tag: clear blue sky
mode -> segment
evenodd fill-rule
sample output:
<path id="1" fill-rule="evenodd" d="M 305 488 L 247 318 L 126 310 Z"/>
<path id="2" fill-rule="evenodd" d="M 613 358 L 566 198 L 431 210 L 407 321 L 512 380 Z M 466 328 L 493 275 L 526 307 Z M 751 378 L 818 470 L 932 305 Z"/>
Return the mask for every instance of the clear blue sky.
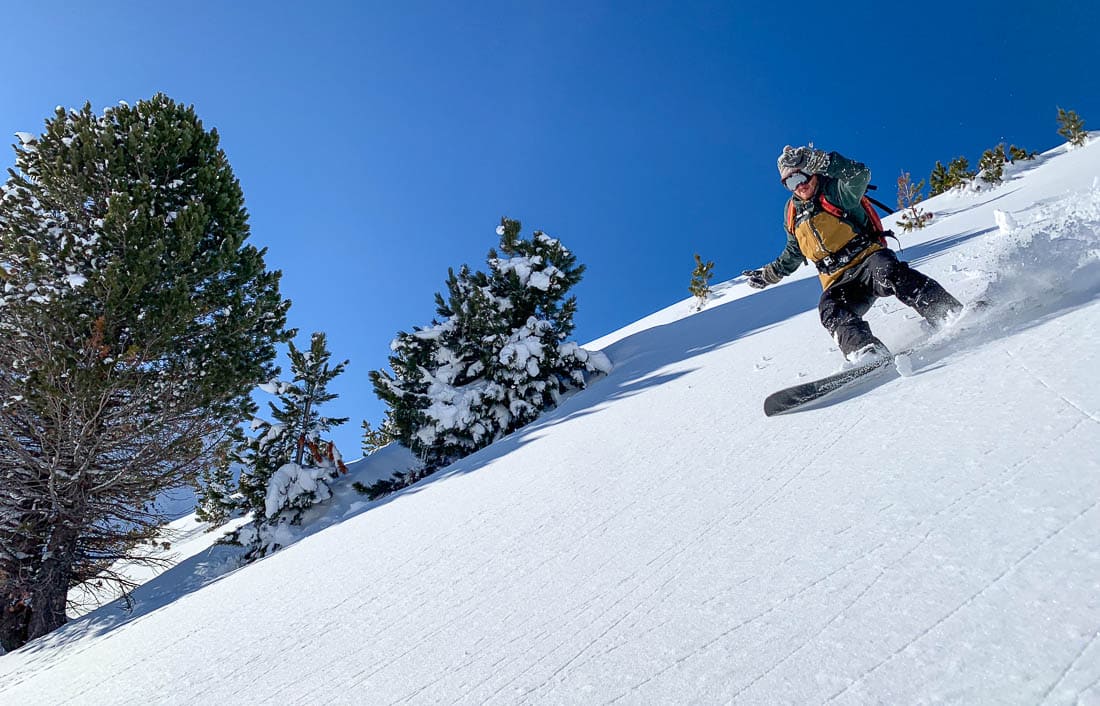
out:
<path id="1" fill-rule="evenodd" d="M 352 359 L 348 371 L 333 387 L 342 396 L 326 411 L 353 418 L 335 437 L 346 457 L 358 456 L 360 420 L 380 421 L 384 407 L 374 397 L 366 372 L 384 365 L 395 331 L 429 323 L 449 266 L 482 266 L 502 214 L 561 239 L 589 268 L 578 295 L 577 341 L 590 340 L 685 297 L 695 251 L 716 262 L 716 282 L 771 260 L 782 246 L 781 211 L 785 198 L 774 163 L 782 145 L 813 142 L 869 164 L 883 200 L 892 203 L 900 169 L 925 177 L 936 160 L 978 155 L 1002 140 L 1040 151 L 1056 145 L 1056 105 L 1079 111 L 1089 128 L 1099 129 L 1100 2 L 1068 0 L 1047 8 L 1031 1 L 967 3 L 547 2 L 194 2 L 4 3 L 6 69 L 0 88 L 0 135 L 39 130 L 54 107 L 134 102 L 160 91 L 195 107 L 207 127 L 216 127 L 245 192 L 255 245 L 269 247 L 268 266 L 284 270 L 283 293 L 294 301 L 289 318 L 307 343 L 310 330 L 326 331 L 335 357 Z"/>

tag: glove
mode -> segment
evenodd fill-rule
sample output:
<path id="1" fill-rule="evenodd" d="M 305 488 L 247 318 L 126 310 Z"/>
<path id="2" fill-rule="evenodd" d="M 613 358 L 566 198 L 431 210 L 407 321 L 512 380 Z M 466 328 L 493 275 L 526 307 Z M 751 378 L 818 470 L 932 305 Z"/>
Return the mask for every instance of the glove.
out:
<path id="1" fill-rule="evenodd" d="M 827 170 L 830 160 L 829 154 L 821 150 L 816 150 L 807 146 L 795 148 L 788 145 L 784 149 L 777 162 L 777 166 L 782 173 L 786 170 L 793 171 L 800 171 L 807 174 L 822 174 Z"/>
<path id="2" fill-rule="evenodd" d="M 742 275 L 746 277 L 750 286 L 756 289 L 762 289 L 771 284 L 778 283 L 782 278 L 776 274 L 770 265 L 761 268 L 743 271 Z"/>

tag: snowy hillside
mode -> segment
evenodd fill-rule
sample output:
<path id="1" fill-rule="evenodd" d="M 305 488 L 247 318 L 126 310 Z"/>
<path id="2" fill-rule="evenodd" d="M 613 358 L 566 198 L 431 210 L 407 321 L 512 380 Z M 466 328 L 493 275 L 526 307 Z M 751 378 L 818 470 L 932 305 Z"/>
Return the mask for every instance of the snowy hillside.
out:
<path id="1" fill-rule="evenodd" d="M 987 298 L 994 306 L 917 355 L 913 377 L 888 376 L 812 410 L 765 419 L 761 400 L 780 387 L 837 370 L 841 359 L 816 317 L 819 286 L 810 267 L 776 287 L 754 292 L 739 279 L 721 285 L 713 302 L 696 314 L 685 300 L 596 342 L 616 365 L 613 372 L 549 416 L 408 490 L 375 503 L 343 504 L 314 534 L 252 566 L 222 575 L 216 555 L 200 552 L 138 590 L 133 614 L 109 605 L 0 660 L 0 704 L 463 703 L 891 703 L 1100 704 L 1100 140 L 1078 150 L 1060 148 L 1009 169 L 1006 184 L 981 193 L 945 194 L 924 204 L 937 215 L 927 230 L 902 236 L 903 256 L 964 300 Z M 892 300 L 881 300 L 868 317 L 878 336 L 897 350 L 923 337 L 914 313 Z"/>

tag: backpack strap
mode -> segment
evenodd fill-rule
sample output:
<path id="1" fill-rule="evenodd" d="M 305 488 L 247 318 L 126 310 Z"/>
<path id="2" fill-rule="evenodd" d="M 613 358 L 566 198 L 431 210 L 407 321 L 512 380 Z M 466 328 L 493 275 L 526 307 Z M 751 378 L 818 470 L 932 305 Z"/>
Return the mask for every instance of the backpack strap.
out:
<path id="1" fill-rule="evenodd" d="M 861 198 L 860 205 L 866 216 L 867 224 L 862 224 L 856 219 L 852 218 L 848 212 L 836 205 L 831 203 L 822 193 L 818 199 L 822 209 L 848 224 L 858 233 L 868 236 L 877 241 L 883 246 L 887 246 L 886 237 L 891 237 L 900 243 L 892 231 L 885 230 L 881 220 L 870 199 L 865 195 Z"/>

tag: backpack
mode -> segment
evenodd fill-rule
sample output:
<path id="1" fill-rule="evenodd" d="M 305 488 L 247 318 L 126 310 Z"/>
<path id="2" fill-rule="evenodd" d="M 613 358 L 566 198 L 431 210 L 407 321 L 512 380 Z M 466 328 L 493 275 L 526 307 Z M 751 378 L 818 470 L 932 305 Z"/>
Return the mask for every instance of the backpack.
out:
<path id="1" fill-rule="evenodd" d="M 826 199 L 823 193 L 819 193 L 815 199 L 818 207 L 852 226 L 857 233 L 864 233 L 880 243 L 883 247 L 887 246 L 887 237 L 891 238 L 900 243 L 892 230 L 885 230 L 880 217 L 874 206 L 877 204 L 885 210 L 889 210 L 883 204 L 865 195 L 861 199 L 860 204 L 867 217 L 867 225 L 864 226 L 854 219 L 849 218 L 848 212 Z M 795 226 L 796 214 L 794 198 L 788 200 L 786 213 L 785 224 L 787 232 L 793 235 Z M 875 186 L 869 185 L 867 190 L 873 190 Z"/>

